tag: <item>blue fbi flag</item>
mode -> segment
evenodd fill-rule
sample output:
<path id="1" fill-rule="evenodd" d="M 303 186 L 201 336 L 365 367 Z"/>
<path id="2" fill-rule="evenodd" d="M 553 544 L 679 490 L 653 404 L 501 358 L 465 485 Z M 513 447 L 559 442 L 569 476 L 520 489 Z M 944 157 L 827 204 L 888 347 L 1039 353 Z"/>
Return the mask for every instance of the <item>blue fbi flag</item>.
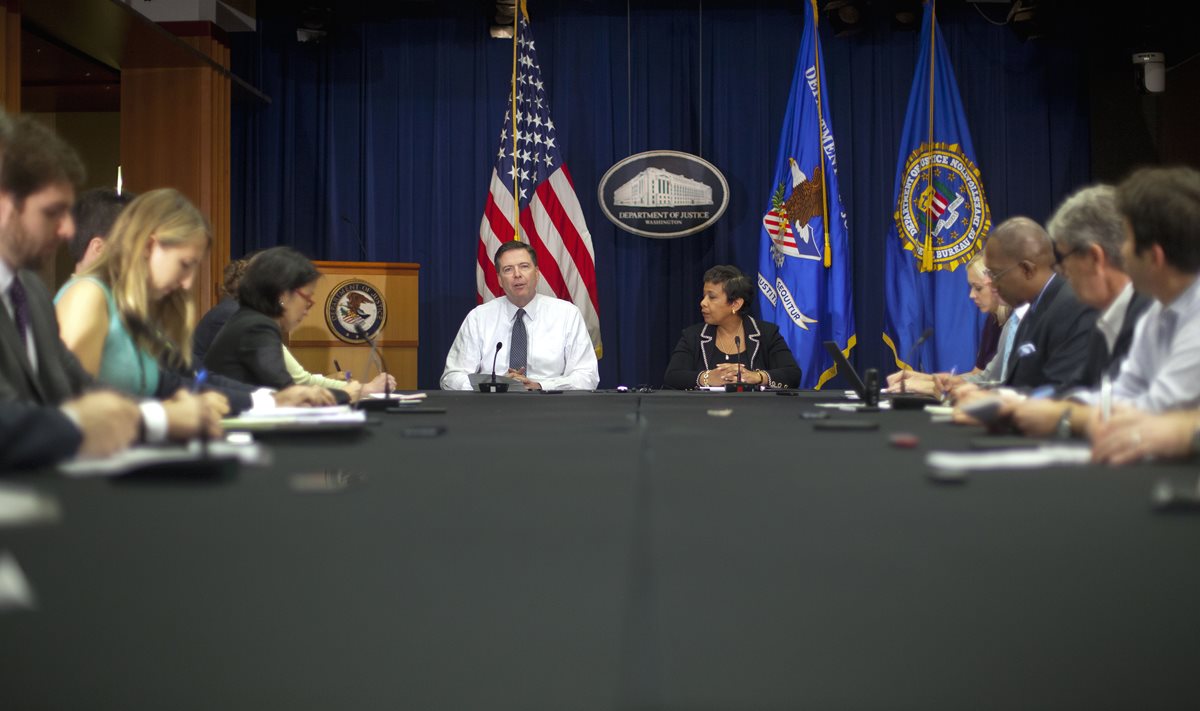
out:
<path id="1" fill-rule="evenodd" d="M 822 343 L 833 340 L 847 354 L 856 345 L 846 216 L 838 189 L 837 163 L 818 36 L 816 2 L 810 0 L 811 14 L 803 32 L 788 101 L 767 208 L 762 222 L 758 280 L 759 306 L 764 318 L 778 325 L 803 373 L 801 387 L 819 388 L 837 372 Z"/>
<path id="2" fill-rule="evenodd" d="M 913 367 L 927 372 L 968 371 L 973 368 L 983 317 L 969 299 L 964 267 L 982 248 L 992 222 L 954 74 L 937 24 L 934 3 L 925 6 L 919 55 L 910 94 L 896 170 L 892 221 L 886 243 L 886 307 L 884 340 L 900 368 Z M 931 327 L 932 335 L 917 349 L 922 333 Z"/>

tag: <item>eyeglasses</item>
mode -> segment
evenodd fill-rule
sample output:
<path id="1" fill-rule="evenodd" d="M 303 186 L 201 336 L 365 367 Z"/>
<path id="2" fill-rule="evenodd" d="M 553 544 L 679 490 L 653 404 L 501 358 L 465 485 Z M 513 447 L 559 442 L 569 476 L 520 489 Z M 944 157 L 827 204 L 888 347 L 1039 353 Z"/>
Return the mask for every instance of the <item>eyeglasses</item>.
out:
<path id="1" fill-rule="evenodd" d="M 1077 246 L 1064 253 L 1060 253 L 1056 247 L 1054 250 L 1056 264 L 1060 265 L 1069 257 L 1080 252 L 1085 250 L 1086 248 Z"/>
<path id="2" fill-rule="evenodd" d="M 307 308 L 311 308 L 315 302 L 313 297 L 314 292 L 305 293 L 305 292 L 299 289 L 295 289 L 294 292 L 295 293 L 305 300 Z"/>
<path id="3" fill-rule="evenodd" d="M 1021 265 L 1019 261 L 1018 263 L 1014 264 L 1007 268 L 1003 269 L 998 272 L 994 272 L 989 269 L 984 269 L 983 273 L 993 284 L 999 280 L 1000 278 L 1013 269 Z"/>

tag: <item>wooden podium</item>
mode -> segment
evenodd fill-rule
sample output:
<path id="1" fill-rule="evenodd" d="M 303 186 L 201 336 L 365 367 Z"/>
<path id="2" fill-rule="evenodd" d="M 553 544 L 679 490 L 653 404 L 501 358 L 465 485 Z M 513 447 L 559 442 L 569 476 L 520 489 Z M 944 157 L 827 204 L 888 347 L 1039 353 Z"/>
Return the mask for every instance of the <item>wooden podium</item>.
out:
<path id="1" fill-rule="evenodd" d="M 303 321 L 290 335 L 288 346 L 295 357 L 310 372 L 328 375 L 334 371 L 334 359 L 357 380 L 364 382 L 374 377 L 378 371 L 371 363 L 369 346 L 354 332 L 358 324 L 373 338 L 397 384 L 398 389 L 415 389 L 417 385 L 418 309 L 418 264 L 396 263 L 323 262 L 318 260 L 315 265 L 323 275 L 314 292 L 314 304 Z M 382 324 L 377 324 L 380 310 L 383 314 Z"/>

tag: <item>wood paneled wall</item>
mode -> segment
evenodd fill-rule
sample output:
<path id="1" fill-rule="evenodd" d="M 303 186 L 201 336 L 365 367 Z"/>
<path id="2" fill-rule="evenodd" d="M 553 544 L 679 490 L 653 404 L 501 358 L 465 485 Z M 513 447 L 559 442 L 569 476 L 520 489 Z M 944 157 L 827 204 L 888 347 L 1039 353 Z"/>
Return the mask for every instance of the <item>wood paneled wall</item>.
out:
<path id="1" fill-rule="evenodd" d="M 21 21 L 19 0 L 0 0 L 0 107 L 10 114 L 20 113 L 21 85 Z"/>
<path id="2" fill-rule="evenodd" d="M 137 193 L 161 187 L 173 187 L 187 195 L 210 220 L 213 238 L 210 258 L 199 274 L 198 304 L 201 314 L 218 301 L 222 274 L 230 255 L 230 78 L 213 67 L 146 67 L 124 68 L 121 73 L 121 161 L 126 187 Z M 164 23 L 166 27 L 221 66 L 229 68 L 229 49 L 218 29 L 206 22 Z"/>

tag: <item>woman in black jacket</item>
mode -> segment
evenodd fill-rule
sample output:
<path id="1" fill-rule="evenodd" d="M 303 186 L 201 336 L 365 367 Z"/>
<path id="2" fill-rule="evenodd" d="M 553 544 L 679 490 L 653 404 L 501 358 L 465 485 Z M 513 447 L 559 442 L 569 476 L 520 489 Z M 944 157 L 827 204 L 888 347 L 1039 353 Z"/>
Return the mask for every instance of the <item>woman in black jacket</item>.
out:
<path id="1" fill-rule="evenodd" d="M 734 266 L 717 265 L 704 274 L 704 286 L 700 306 L 703 322 L 686 328 L 673 352 L 664 379 L 665 388 L 681 389 L 717 387 L 736 382 L 740 371 L 742 383 L 775 388 L 793 388 L 799 386 L 801 371 L 776 325 L 750 316 L 747 311 L 754 294 L 752 282 Z"/>
<path id="2" fill-rule="evenodd" d="M 250 261 L 238 285 L 237 295 L 240 305 L 214 338 L 205 355 L 204 363 L 208 370 L 249 384 L 282 390 L 295 384 L 286 367 L 283 354 L 283 334 L 289 333 L 299 325 L 314 304 L 314 292 L 321 274 L 308 258 L 292 248 L 283 246 L 266 249 Z M 348 402 L 351 398 L 345 391 L 331 391 L 337 402 Z"/>

